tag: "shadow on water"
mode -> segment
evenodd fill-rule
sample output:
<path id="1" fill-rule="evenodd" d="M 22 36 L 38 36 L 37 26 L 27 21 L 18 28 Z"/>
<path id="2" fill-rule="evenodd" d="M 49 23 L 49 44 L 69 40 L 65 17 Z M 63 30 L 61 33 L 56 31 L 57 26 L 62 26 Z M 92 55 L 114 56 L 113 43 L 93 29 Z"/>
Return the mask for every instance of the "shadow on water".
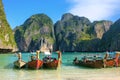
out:
<path id="1" fill-rule="evenodd" d="M 14 69 L 18 70 L 23 69 L 27 69 L 26 66 L 25 66 L 21 68 L 19 68 L 13 65 L 15 64 L 12 63 L 7 64 L 9 65 L 4 66 L 4 69 Z"/>
<path id="2" fill-rule="evenodd" d="M 43 68 L 43 67 L 39 69 L 35 69 L 29 68 L 26 66 L 25 66 L 21 68 L 19 68 L 15 66 L 11 63 L 9 64 L 5 66 L 4 65 L 4 69 L 8 69 L 21 70 L 33 71 L 36 70 L 47 70 L 48 71 L 53 70 L 53 71 L 58 69 L 52 68 Z"/>
<path id="3" fill-rule="evenodd" d="M 9 64 L 4 66 L 4 69 L 13 69 L 14 67 L 15 66 L 11 63 L 9 63 Z"/>

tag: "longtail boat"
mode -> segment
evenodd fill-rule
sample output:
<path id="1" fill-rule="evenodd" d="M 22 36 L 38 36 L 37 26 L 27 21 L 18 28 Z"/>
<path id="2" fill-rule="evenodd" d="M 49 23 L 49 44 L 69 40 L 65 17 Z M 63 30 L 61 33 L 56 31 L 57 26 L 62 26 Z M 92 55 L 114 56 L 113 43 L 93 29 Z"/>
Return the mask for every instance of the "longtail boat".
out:
<path id="1" fill-rule="evenodd" d="M 88 58 L 81 60 L 75 60 L 72 62 L 76 65 L 88 67 L 95 68 L 103 68 L 103 60 L 101 59 L 86 59 Z"/>
<path id="2" fill-rule="evenodd" d="M 32 59 L 33 57 L 32 55 L 31 59 L 32 60 L 27 63 L 28 68 L 34 69 L 38 69 L 42 67 L 43 63 L 43 61 L 39 59 L 39 51 L 37 51 L 36 54 L 36 59 Z"/>
<path id="3" fill-rule="evenodd" d="M 52 49 L 52 44 L 49 48 L 46 44 L 43 44 L 40 49 L 40 51 L 44 53 L 46 55 L 43 59 L 43 68 L 56 69 L 60 66 L 61 62 L 61 52 L 59 51 L 57 51 L 58 55 L 58 59 L 51 57 L 52 54 L 51 54 L 53 47 Z"/>
<path id="4" fill-rule="evenodd" d="M 104 58 L 102 59 L 103 58 L 98 59 L 96 58 L 95 60 L 93 56 L 92 58 L 94 59 L 91 59 L 91 60 L 87 58 L 83 58 L 82 60 L 77 60 L 77 59 L 76 57 L 73 61 L 73 63 L 77 65 L 89 67 L 96 68 L 101 68 L 105 67 L 103 68 L 108 67 L 120 67 L 120 60 L 119 55 L 120 57 L 120 52 L 116 52 L 115 55 L 115 57 L 109 58 L 109 54 L 107 53 L 106 53 Z"/>
<path id="5" fill-rule="evenodd" d="M 104 63 L 104 67 L 119 67 L 120 65 L 120 57 L 119 59 L 120 55 L 120 52 L 116 51 L 115 53 L 115 57 L 113 58 L 109 58 L 109 53 L 107 52 L 105 56 L 103 61 Z"/>
<path id="6" fill-rule="evenodd" d="M 114 67 L 115 66 L 115 62 L 114 59 L 105 59 L 107 60 L 103 60 L 103 65 L 104 69 L 106 67 Z"/>
<path id="7" fill-rule="evenodd" d="M 18 68 L 22 68 L 25 67 L 26 64 L 27 63 L 21 60 L 18 60 L 14 62 L 14 66 Z"/>
<path id="8" fill-rule="evenodd" d="M 115 65 L 114 60 L 113 58 L 109 58 L 109 53 L 107 51 L 103 60 L 103 65 L 104 69 L 106 67 L 114 67 L 114 63 Z"/>
<path id="9" fill-rule="evenodd" d="M 120 57 L 119 59 L 113 58 L 108 59 L 110 58 L 103 60 L 103 63 L 104 67 L 120 67 Z"/>
<path id="10" fill-rule="evenodd" d="M 118 67 L 120 67 L 120 57 L 118 60 Z"/>
<path id="11" fill-rule="evenodd" d="M 22 60 L 22 56 L 21 53 L 19 53 L 17 54 L 18 60 L 14 62 L 14 66 L 18 68 L 22 68 L 25 67 L 26 63 L 26 62 Z"/>
<path id="12" fill-rule="evenodd" d="M 58 55 L 58 59 L 54 58 L 45 57 L 43 60 L 43 68 L 56 69 L 58 68 L 61 63 L 61 52 L 59 51 L 57 51 Z"/>

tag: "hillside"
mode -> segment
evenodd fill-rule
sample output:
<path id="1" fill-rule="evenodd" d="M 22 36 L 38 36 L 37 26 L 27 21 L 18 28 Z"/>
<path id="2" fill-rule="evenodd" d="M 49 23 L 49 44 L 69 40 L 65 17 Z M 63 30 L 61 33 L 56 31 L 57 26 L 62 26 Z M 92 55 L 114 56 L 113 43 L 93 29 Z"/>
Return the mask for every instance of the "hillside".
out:
<path id="1" fill-rule="evenodd" d="M 67 13 L 63 15 L 60 21 L 57 22 L 54 26 L 54 28 L 56 40 L 57 49 L 59 49 L 63 51 L 99 51 L 100 44 L 99 44 L 102 37 L 105 32 L 107 32 L 112 24 L 112 23 L 113 22 L 104 20 L 100 21 L 94 21 L 92 24 L 89 19 L 84 17 L 75 16 L 69 13 Z"/>
<path id="2" fill-rule="evenodd" d="M 9 52 L 17 50 L 16 49 L 16 44 L 14 39 L 14 35 L 11 28 L 10 27 L 10 26 L 7 21 L 6 19 L 6 15 L 5 15 L 3 6 L 2 1 L 3 0 L 0 0 L 0 50 L 1 54 L 3 52 Z"/>
<path id="3" fill-rule="evenodd" d="M 37 14 L 33 15 L 24 22 L 24 24 L 21 24 L 23 25 L 17 27 L 14 29 L 15 35 L 15 39 L 17 43 L 18 47 L 20 51 L 31 51 L 40 49 L 40 47 L 44 44 L 46 44 L 48 47 L 53 46 L 54 42 L 53 27 L 53 23 L 52 21 L 47 15 L 43 14 Z"/>
<path id="4" fill-rule="evenodd" d="M 103 37 L 101 43 L 101 49 L 106 50 L 115 51 L 119 51 L 120 49 L 120 44 L 119 46 L 120 42 L 120 19 L 119 19 L 110 27 L 109 31 L 106 32 Z M 106 45 L 103 45 L 104 44 Z"/>
<path id="5" fill-rule="evenodd" d="M 17 26 L 14 30 L 15 34 L 15 39 L 17 43 L 17 45 L 20 51 L 31 51 L 40 49 L 43 44 L 46 44 L 49 49 L 52 45 L 53 46 L 53 50 L 70 51 L 102 51 L 106 50 L 102 48 L 104 44 L 104 39 L 102 42 L 101 40 L 104 34 L 108 32 L 110 28 L 113 23 L 111 21 L 105 20 L 91 22 L 88 18 L 84 17 L 80 17 L 69 13 L 65 13 L 61 18 L 62 19 L 58 21 L 54 24 L 54 26 L 52 21 L 47 15 L 43 14 L 37 14 L 33 15 L 24 22 L 21 26 Z"/>

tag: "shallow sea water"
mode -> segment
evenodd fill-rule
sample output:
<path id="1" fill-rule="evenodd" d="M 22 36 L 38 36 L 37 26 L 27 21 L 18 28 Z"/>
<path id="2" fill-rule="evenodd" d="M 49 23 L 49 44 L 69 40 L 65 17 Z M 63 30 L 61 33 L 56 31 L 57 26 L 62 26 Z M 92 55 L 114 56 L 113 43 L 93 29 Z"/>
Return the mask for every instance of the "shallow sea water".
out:
<path id="1" fill-rule="evenodd" d="M 35 70 L 23 69 L 15 69 L 13 66 L 13 62 L 17 60 L 17 57 L 13 54 L 1 54 L 0 57 L 0 74 L 1 80 L 120 80 L 120 67 L 108 68 L 97 69 L 89 68 L 78 66 L 76 66 L 72 64 L 72 60 L 77 56 L 79 59 L 85 55 L 91 56 L 95 55 L 102 56 L 105 54 L 103 53 L 79 53 L 75 52 L 73 53 L 63 53 L 62 56 L 62 62 L 61 67 L 56 70 L 44 69 Z M 29 62 L 30 58 L 29 53 L 23 53 L 22 56 L 23 56 L 22 59 L 27 62 L 28 60 Z M 43 56 L 44 55 L 40 55 L 41 60 Z M 55 53 L 53 56 L 57 57 L 57 56 Z"/>

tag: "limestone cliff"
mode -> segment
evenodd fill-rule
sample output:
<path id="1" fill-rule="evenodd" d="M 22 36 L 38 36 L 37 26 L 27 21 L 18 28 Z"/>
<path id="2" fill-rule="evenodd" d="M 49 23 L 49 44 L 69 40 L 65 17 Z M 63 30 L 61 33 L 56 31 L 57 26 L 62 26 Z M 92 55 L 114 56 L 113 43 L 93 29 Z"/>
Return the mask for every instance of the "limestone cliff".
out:
<path id="1" fill-rule="evenodd" d="M 40 48 L 44 43 L 47 47 L 51 48 L 52 45 L 53 47 L 54 50 L 58 50 L 58 49 L 62 51 L 104 51 L 104 50 L 102 45 L 106 45 L 101 43 L 103 43 L 101 40 L 104 34 L 105 34 L 108 32 L 109 32 L 110 27 L 113 23 L 110 21 L 105 20 L 99 21 L 94 21 L 92 24 L 89 19 L 85 17 L 81 17 L 73 15 L 69 13 L 67 13 L 62 16 L 61 20 L 57 21 L 53 26 L 53 22 L 52 21 L 47 15 L 43 14 L 39 14 L 33 15 L 29 18 L 20 26 L 16 27 L 14 31 L 15 31 L 15 39 L 17 43 L 18 47 L 20 51 L 28 51 L 40 49 Z M 53 29 L 54 27 L 54 31 Z"/>
<path id="2" fill-rule="evenodd" d="M 25 23 L 20 26 L 16 27 L 15 31 L 14 29 L 15 33 L 15 39 L 17 43 L 18 47 L 20 51 L 28 51 L 41 49 L 39 48 L 44 44 L 46 44 L 48 47 L 53 46 L 54 42 L 53 27 L 53 23 L 51 19 L 46 15 L 44 14 L 37 14 L 33 15 L 24 22 Z"/>
<path id="3" fill-rule="evenodd" d="M 10 26 L 7 21 L 6 18 L 4 11 L 3 4 L 2 5 L 2 0 L 0 0 L 0 52 L 9 52 L 17 50 L 16 49 L 16 44 L 14 39 L 14 35 L 11 28 L 10 27 Z"/>
<path id="4" fill-rule="evenodd" d="M 111 21 L 103 20 L 101 21 L 95 21 L 93 22 L 94 30 L 95 34 L 97 38 L 101 39 L 104 33 L 108 31 L 110 27 L 113 23 Z"/>
<path id="5" fill-rule="evenodd" d="M 76 16 L 69 13 L 67 13 L 62 16 L 61 20 L 58 21 L 54 26 L 55 35 L 56 39 L 56 47 L 53 47 L 59 49 L 63 51 L 100 51 L 100 42 L 103 35 L 103 34 L 107 32 L 112 24 L 112 23 L 113 22 L 104 20 L 100 21 L 96 21 L 92 23 L 90 21 L 88 18 Z"/>
<path id="6" fill-rule="evenodd" d="M 120 44 L 119 46 L 120 42 L 120 19 L 119 19 L 110 27 L 109 31 L 106 32 L 103 37 L 101 43 L 101 48 L 102 50 L 106 50 L 117 51 L 115 50 L 119 51 L 120 49 Z"/>

